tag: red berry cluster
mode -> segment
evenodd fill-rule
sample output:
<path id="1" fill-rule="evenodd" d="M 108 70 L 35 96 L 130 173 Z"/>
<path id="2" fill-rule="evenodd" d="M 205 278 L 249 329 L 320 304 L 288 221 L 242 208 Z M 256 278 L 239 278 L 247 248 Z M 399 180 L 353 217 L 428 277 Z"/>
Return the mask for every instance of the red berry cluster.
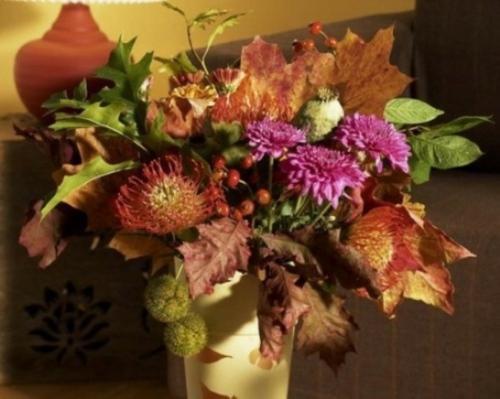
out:
<path id="1" fill-rule="evenodd" d="M 314 36 L 321 35 L 324 39 L 324 44 L 334 55 L 337 47 L 337 39 L 333 37 L 328 36 L 323 30 L 323 25 L 320 21 L 316 21 L 309 24 L 309 33 Z M 314 38 L 309 38 L 300 41 L 295 39 L 292 44 L 295 54 L 301 54 L 305 52 L 316 51 L 316 46 Z"/>
<path id="2" fill-rule="evenodd" d="M 224 202 L 219 204 L 217 208 L 218 215 L 222 217 L 227 217 L 229 216 L 238 221 L 253 214 L 255 210 L 256 204 L 266 206 L 271 200 L 271 195 L 267 189 L 258 189 L 255 193 L 248 198 L 244 198 L 235 206 L 231 206 Z M 212 159 L 211 163 L 212 167 L 212 178 L 217 181 L 222 181 L 228 189 L 236 189 L 241 182 L 241 173 L 236 167 L 230 168 L 227 167 L 227 162 L 224 156 L 220 155 L 216 155 Z M 254 158 L 250 155 L 243 156 L 238 164 L 240 168 L 246 170 L 250 169 L 254 164 Z M 259 182 L 255 173 L 251 173 L 248 178 L 249 182 L 255 183 Z"/>

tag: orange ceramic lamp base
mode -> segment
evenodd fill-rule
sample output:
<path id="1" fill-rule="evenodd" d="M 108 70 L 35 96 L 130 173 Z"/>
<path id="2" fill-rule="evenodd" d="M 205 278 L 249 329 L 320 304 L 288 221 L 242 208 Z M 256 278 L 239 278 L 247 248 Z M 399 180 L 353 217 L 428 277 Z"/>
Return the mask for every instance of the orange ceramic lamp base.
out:
<path id="1" fill-rule="evenodd" d="M 41 105 L 53 94 L 65 90 L 71 90 L 77 86 L 83 78 L 87 78 L 92 75 L 93 71 L 107 62 L 111 51 L 116 46 L 99 29 L 91 14 L 89 6 L 82 4 L 67 4 L 62 6 L 61 12 L 52 27 L 41 39 L 29 42 L 20 49 L 16 57 L 14 72 L 16 86 L 20 97 L 27 110 L 41 120 L 46 111 Z"/>

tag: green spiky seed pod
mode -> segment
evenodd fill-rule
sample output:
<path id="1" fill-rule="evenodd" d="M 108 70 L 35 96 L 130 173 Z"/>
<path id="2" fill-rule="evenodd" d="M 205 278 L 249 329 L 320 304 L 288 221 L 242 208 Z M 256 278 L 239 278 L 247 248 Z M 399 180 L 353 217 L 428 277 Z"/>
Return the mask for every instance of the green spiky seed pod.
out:
<path id="1" fill-rule="evenodd" d="M 172 275 L 159 275 L 161 276 L 151 278 L 149 281 L 145 291 L 144 302 L 146 309 L 153 318 L 161 322 L 172 322 L 182 318 L 188 313 L 190 302 L 188 288 L 186 284 L 177 280 Z"/>
<path id="2" fill-rule="evenodd" d="M 192 356 L 198 353 L 206 346 L 208 337 L 207 327 L 203 318 L 198 313 L 189 313 L 188 315 L 181 319 L 171 323 L 167 323 L 164 332 L 164 341 L 167 349 L 176 355 L 186 357 Z"/>

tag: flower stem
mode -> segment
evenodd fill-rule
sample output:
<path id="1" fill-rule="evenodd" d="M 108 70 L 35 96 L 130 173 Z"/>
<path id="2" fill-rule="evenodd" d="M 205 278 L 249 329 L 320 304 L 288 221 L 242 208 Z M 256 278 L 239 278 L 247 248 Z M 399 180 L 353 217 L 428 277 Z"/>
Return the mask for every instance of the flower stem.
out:
<path id="1" fill-rule="evenodd" d="M 319 222 L 319 221 L 332 207 L 331 203 L 327 203 L 320 212 L 314 220 L 311 225 L 313 226 L 317 223 Z"/>
<path id="2" fill-rule="evenodd" d="M 184 262 L 181 262 L 179 267 L 177 271 L 176 272 L 175 279 L 178 280 L 179 280 L 180 277 L 184 269 Z"/>
<path id="3" fill-rule="evenodd" d="M 273 177 L 274 159 L 271 155 L 269 158 L 268 169 L 268 192 L 272 195 Z M 272 232 L 272 207 L 268 205 L 267 211 L 268 213 L 268 224 L 267 228 L 268 232 Z"/>

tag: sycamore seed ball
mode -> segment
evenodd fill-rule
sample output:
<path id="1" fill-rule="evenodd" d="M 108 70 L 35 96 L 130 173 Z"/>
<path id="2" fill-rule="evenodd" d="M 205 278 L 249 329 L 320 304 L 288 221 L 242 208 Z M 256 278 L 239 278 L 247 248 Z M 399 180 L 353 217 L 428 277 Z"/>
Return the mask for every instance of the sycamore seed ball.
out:
<path id="1" fill-rule="evenodd" d="M 161 322 L 173 322 L 185 316 L 189 310 L 190 302 L 188 288 L 186 284 L 177 280 L 172 275 L 161 275 L 150 279 L 145 291 L 145 306 L 150 315 L 155 319 Z"/>
<path id="2" fill-rule="evenodd" d="M 169 351 L 178 356 L 187 357 L 195 355 L 201 351 L 206 346 L 208 337 L 206 324 L 203 318 L 198 313 L 189 313 L 188 315 L 181 319 L 171 323 L 167 323 L 164 333 L 164 341 L 166 346 Z"/>

